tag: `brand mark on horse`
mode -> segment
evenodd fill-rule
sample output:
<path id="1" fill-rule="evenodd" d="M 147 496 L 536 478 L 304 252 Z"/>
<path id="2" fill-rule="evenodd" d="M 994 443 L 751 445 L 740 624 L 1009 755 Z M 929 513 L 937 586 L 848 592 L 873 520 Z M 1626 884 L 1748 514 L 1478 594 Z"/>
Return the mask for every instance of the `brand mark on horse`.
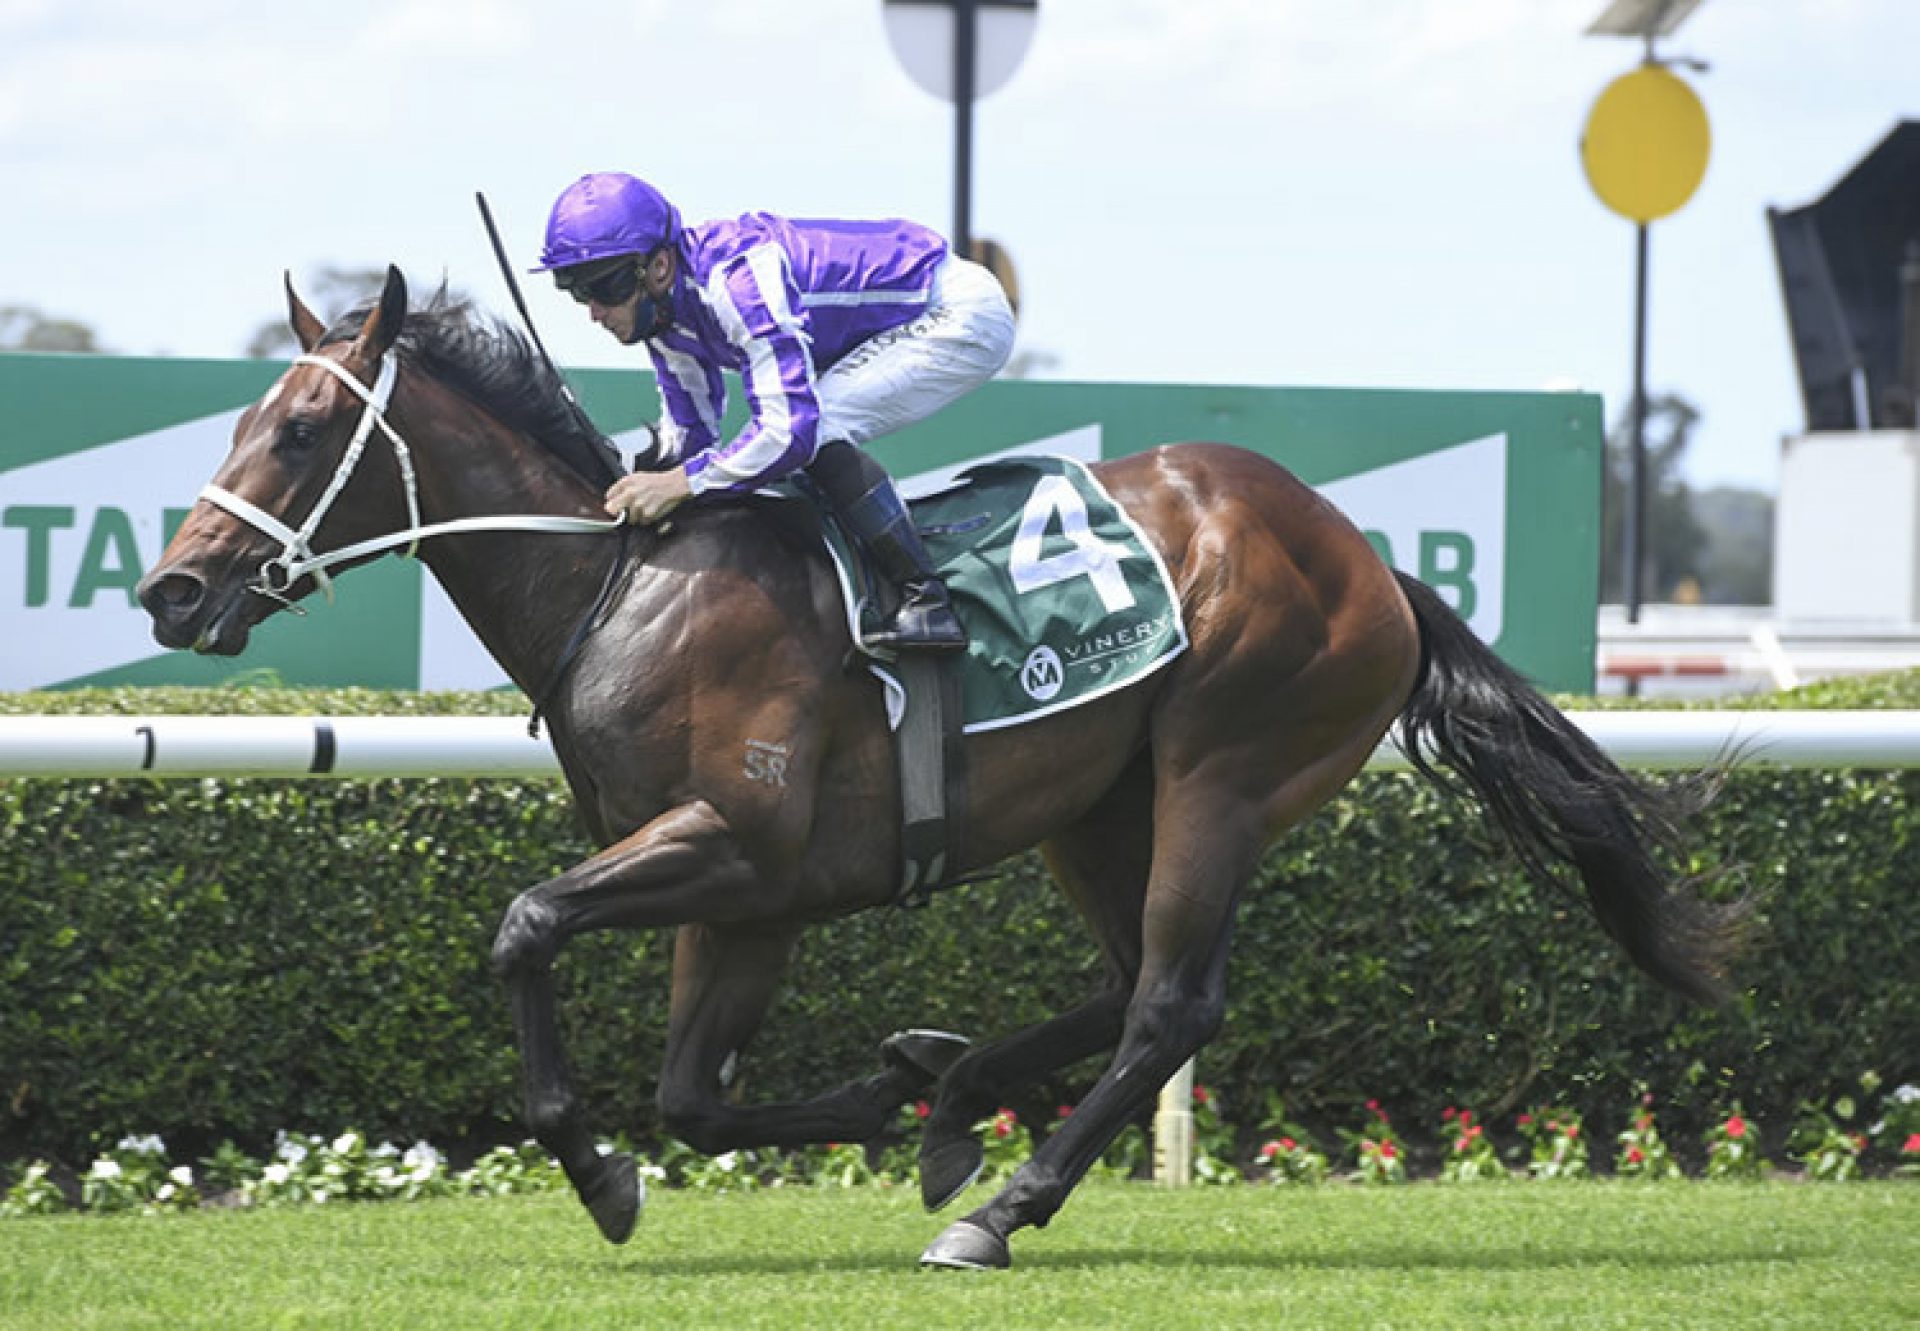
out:
<path id="1" fill-rule="evenodd" d="M 787 766 L 791 750 L 785 745 L 750 739 L 746 740 L 744 772 L 748 779 L 783 788 L 787 786 Z"/>

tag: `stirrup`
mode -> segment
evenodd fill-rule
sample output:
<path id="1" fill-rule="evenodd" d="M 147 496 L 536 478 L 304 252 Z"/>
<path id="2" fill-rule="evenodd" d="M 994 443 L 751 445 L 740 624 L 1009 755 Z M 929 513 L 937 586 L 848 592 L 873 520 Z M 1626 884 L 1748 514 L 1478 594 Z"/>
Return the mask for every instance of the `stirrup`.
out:
<path id="1" fill-rule="evenodd" d="M 918 651 L 943 652 L 964 650 L 969 640 L 942 583 L 929 579 L 908 585 L 901 604 L 886 624 L 864 635 L 863 641 L 868 647 L 890 651 Z"/>

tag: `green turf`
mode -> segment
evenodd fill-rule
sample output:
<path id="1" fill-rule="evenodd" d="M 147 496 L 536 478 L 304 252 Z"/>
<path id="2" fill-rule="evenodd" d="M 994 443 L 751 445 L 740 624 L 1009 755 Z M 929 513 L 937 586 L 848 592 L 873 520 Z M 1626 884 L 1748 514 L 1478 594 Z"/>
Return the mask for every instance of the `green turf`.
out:
<path id="1" fill-rule="evenodd" d="M 1049 1230 L 1018 1235 L 1012 1273 L 920 1272 L 913 1259 L 943 1224 L 900 1192 L 791 1190 L 748 1195 L 657 1193 L 631 1243 L 608 1248 L 570 1197 L 552 1196 L 141 1217 L 61 1217 L 0 1222 L 0 1327 L 75 1327 L 730 1327 L 828 1328 L 1227 1327 L 1897 1327 L 1920 1321 L 1920 1184 L 1898 1183 L 1716 1185 L 1514 1184 L 1510 1185 L 1214 1189 L 1167 1194 L 1145 1185 L 1088 1184 Z"/>

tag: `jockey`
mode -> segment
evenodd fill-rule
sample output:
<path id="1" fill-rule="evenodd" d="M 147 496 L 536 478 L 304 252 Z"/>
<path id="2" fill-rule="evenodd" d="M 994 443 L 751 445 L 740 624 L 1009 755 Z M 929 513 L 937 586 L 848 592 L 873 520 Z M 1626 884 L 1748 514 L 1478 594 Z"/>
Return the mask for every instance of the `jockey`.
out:
<path id="1" fill-rule="evenodd" d="M 924 418 L 990 378 L 1007 361 L 1014 335 L 1014 317 L 999 283 L 985 268 L 951 253 L 940 235 L 909 221 L 795 220 L 760 212 L 688 227 L 659 191 L 629 174 L 588 174 L 567 188 L 551 210 L 540 266 L 622 345 L 645 344 L 661 389 L 663 414 L 654 455 L 607 490 L 606 511 L 642 523 L 658 522 L 691 496 L 742 494 L 803 471 L 900 593 L 892 621 L 865 637 L 868 646 L 884 650 L 958 650 L 966 636 L 893 480 L 861 446 Z M 742 378 L 751 417 L 736 438 L 720 438 L 728 369 Z"/>

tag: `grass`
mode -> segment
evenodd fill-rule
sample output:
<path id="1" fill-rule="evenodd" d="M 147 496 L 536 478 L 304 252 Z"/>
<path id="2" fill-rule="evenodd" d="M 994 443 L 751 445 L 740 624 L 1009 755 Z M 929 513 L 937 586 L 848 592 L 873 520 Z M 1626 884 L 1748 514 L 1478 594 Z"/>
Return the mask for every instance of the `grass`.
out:
<path id="1" fill-rule="evenodd" d="M 606 1247 L 571 1198 L 563 1195 L 140 1217 L 60 1216 L 0 1222 L 0 1328 L 539 1327 L 1019 1328 L 1038 1327 L 1488 1327 L 1829 1328 L 1910 1326 L 1920 1311 L 1920 1186 L 1897 1182 L 1818 1185 L 1780 1181 L 1749 1185 L 1619 1183 L 1216 1189 L 1167 1194 L 1145 1185 L 1088 1183 L 1049 1229 L 1017 1235 L 1011 1273 L 920 1272 L 914 1258 L 954 1211 L 930 1218 L 903 1192 L 792 1190 L 740 1195 L 656 1192 L 632 1242 Z"/>

